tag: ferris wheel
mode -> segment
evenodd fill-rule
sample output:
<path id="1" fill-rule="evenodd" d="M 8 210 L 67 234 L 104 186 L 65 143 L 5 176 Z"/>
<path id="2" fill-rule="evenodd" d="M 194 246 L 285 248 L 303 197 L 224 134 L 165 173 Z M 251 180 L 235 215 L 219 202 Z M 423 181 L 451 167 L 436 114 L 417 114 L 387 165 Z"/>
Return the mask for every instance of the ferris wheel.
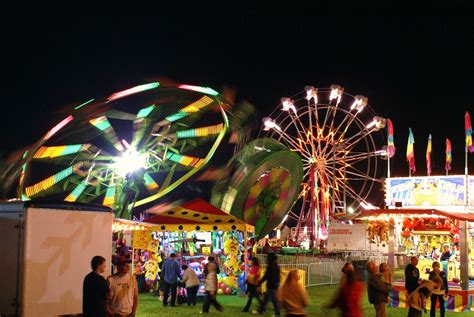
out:
<path id="1" fill-rule="evenodd" d="M 330 88 L 318 89 L 308 85 L 304 91 L 290 98 L 281 98 L 281 102 L 269 116 L 263 119 L 263 127 L 260 134 L 276 139 L 301 156 L 303 163 L 303 179 L 298 200 L 287 216 L 299 221 L 295 231 L 298 238 L 302 231 L 310 240 L 313 248 L 318 241 L 327 239 L 327 229 L 330 219 L 347 220 L 363 208 L 375 208 L 368 201 L 381 190 L 382 182 L 381 159 L 386 158 L 386 153 L 383 130 L 386 120 L 375 115 L 368 105 L 368 98 L 360 95 L 354 96 L 344 93 L 344 87 L 332 84 Z"/>
<path id="2" fill-rule="evenodd" d="M 124 90 L 98 100 L 92 99 L 75 107 L 69 116 L 60 122 L 24 154 L 18 188 L 18 195 L 23 200 L 49 200 L 103 204 L 114 209 L 117 217 L 130 218 L 132 208 L 150 203 L 166 195 L 199 171 L 208 163 L 220 145 L 229 127 L 227 115 L 224 110 L 225 105 L 218 93 L 211 88 L 186 85 L 162 87 L 157 81 Z"/>

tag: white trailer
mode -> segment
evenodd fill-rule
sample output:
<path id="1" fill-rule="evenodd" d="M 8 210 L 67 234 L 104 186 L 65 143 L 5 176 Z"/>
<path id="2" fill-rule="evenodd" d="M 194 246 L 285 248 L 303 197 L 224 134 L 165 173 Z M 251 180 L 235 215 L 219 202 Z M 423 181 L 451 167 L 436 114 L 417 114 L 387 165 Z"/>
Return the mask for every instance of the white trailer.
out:
<path id="1" fill-rule="evenodd" d="M 109 208 L 90 204 L 37 202 L 0 202 L 0 235 L 1 239 L 0 258 L 0 270 L 2 278 L 0 280 L 0 316 L 53 316 L 74 315 L 82 313 L 82 287 L 84 276 L 91 271 L 90 262 L 93 256 L 102 255 L 110 265 L 112 250 L 112 230 L 113 214 Z"/>

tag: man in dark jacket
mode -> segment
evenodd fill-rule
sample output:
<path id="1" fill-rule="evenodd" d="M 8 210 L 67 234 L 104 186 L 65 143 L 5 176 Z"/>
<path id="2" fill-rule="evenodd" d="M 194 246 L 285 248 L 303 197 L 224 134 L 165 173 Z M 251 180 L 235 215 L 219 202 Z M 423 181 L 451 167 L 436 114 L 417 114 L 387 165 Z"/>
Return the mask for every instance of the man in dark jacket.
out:
<path id="1" fill-rule="evenodd" d="M 265 311 L 265 307 L 270 299 L 272 303 L 275 311 L 275 316 L 280 316 L 280 304 L 277 297 L 277 291 L 279 287 L 280 281 L 280 270 L 279 266 L 277 262 L 277 256 L 273 253 L 269 253 L 267 258 L 268 264 L 266 271 L 263 277 L 259 283 L 259 287 L 263 282 L 267 281 L 265 295 L 257 312 L 261 314 Z"/>
<path id="2" fill-rule="evenodd" d="M 176 260 L 176 253 L 171 253 L 169 257 L 164 262 L 162 268 L 164 292 L 163 305 L 165 308 L 168 304 L 168 297 L 171 290 L 171 301 L 170 306 L 174 307 L 176 302 L 178 277 L 180 279 L 180 270 L 178 262 Z"/>
<path id="3" fill-rule="evenodd" d="M 405 271 L 405 287 L 408 293 L 411 294 L 414 290 L 418 288 L 420 275 L 418 268 L 416 266 L 418 263 L 418 258 L 414 255 L 411 259 L 411 263 L 406 266 Z"/>
<path id="4" fill-rule="evenodd" d="M 386 309 L 388 294 L 391 290 L 390 284 L 384 283 L 380 277 L 376 273 L 376 267 L 374 262 L 368 262 L 367 267 L 368 274 L 369 274 L 367 282 L 368 296 L 369 302 L 374 305 L 376 313 L 376 317 L 386 317 Z"/>
<path id="5" fill-rule="evenodd" d="M 94 256 L 91 261 L 91 265 L 92 271 L 84 278 L 83 285 L 83 317 L 107 317 L 107 295 L 109 291 L 109 286 L 106 280 L 102 275 L 105 271 L 107 266 L 105 258 L 101 256 Z"/>

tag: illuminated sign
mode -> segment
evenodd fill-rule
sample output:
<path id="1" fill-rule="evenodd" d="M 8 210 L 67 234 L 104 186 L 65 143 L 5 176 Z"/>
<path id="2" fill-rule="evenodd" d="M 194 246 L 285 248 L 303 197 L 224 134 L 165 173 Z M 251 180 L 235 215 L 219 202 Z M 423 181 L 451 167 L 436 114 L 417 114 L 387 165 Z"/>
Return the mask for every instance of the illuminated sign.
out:
<path id="1" fill-rule="evenodd" d="M 419 206 L 465 206 L 465 175 L 458 175 L 456 176 L 442 176 L 420 177 L 392 178 L 386 180 L 386 202 L 388 206 L 394 207 L 396 202 L 401 203 L 402 207 Z M 474 177 L 469 177 L 470 185 L 470 192 L 473 193 L 474 181 Z M 471 193 L 470 206 L 474 205 L 474 198 Z"/>

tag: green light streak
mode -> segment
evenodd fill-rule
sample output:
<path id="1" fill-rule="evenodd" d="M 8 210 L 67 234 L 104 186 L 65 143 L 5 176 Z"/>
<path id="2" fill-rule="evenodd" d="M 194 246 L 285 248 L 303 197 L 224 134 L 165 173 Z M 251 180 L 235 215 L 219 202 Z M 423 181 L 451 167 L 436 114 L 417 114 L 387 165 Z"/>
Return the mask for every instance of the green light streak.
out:
<path id="1" fill-rule="evenodd" d="M 77 110 L 90 103 L 95 100 L 93 99 L 91 99 L 75 107 L 74 109 Z"/>

